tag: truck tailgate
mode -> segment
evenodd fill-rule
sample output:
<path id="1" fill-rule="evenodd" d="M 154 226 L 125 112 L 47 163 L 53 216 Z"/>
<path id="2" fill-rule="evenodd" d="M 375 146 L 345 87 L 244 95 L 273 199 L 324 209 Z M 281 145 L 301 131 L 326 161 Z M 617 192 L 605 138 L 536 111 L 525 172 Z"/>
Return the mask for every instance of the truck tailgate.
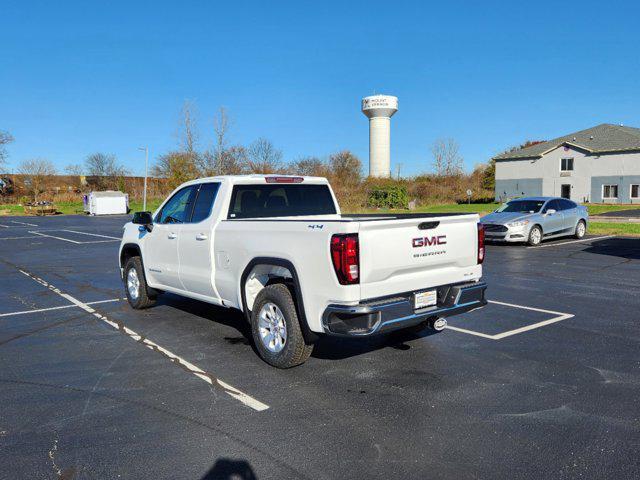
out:
<path id="1" fill-rule="evenodd" d="M 360 222 L 359 231 L 361 297 L 364 300 L 406 292 L 426 289 L 441 285 L 473 280 L 481 277 L 481 266 L 477 265 L 477 224 L 479 217 L 475 214 L 468 215 L 365 221 Z"/>

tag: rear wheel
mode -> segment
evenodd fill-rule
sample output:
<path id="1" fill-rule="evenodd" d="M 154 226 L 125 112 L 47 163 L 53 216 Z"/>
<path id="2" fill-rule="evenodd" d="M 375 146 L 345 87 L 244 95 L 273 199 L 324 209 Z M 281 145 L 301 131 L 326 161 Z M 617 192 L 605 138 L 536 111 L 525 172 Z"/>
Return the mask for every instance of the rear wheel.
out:
<path id="1" fill-rule="evenodd" d="M 271 365 L 278 368 L 290 368 L 304 363 L 312 353 L 313 345 L 305 342 L 298 318 L 296 307 L 289 289 L 283 284 L 274 284 L 264 288 L 257 296 L 252 309 L 251 324 L 252 336 L 256 347 L 262 359 Z"/>
<path id="2" fill-rule="evenodd" d="M 536 246 L 540 244 L 541 243 L 543 234 L 542 235 L 542 230 L 538 225 L 534 225 L 531 229 L 529 233 L 528 242 L 528 244 L 532 246 Z"/>
<path id="3" fill-rule="evenodd" d="M 134 309 L 144 309 L 152 306 L 156 303 L 157 292 L 147 285 L 140 257 L 136 256 L 128 259 L 125 265 L 123 278 L 126 295 L 129 303 Z"/>
<path id="4" fill-rule="evenodd" d="M 581 220 L 577 223 L 574 235 L 575 238 L 579 239 L 583 238 L 586 233 L 586 224 L 584 220 Z"/>

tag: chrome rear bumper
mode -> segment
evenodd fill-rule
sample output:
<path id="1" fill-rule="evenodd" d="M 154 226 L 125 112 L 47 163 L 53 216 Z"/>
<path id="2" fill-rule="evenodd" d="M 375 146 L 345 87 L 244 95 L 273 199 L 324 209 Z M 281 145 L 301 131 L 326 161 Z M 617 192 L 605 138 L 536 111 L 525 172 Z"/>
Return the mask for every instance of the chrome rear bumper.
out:
<path id="1" fill-rule="evenodd" d="M 413 307 L 413 291 L 396 296 L 370 300 L 353 306 L 337 305 L 329 305 L 323 315 L 323 326 L 325 333 L 334 335 L 351 336 L 367 336 L 375 334 L 404 328 L 420 324 L 433 317 L 448 317 L 479 308 L 487 304 L 485 297 L 486 283 L 481 282 L 448 285 L 437 287 L 437 305 L 416 310 Z"/>

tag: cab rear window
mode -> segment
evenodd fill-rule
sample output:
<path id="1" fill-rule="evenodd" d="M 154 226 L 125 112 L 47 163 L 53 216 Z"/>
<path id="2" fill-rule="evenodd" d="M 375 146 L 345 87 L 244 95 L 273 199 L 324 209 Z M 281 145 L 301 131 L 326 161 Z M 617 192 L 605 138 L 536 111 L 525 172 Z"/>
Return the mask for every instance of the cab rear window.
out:
<path id="1" fill-rule="evenodd" d="M 337 213 L 333 198 L 327 185 L 273 184 L 269 185 L 237 185 L 233 188 L 228 218 L 233 219 L 298 216 L 323 215 Z"/>

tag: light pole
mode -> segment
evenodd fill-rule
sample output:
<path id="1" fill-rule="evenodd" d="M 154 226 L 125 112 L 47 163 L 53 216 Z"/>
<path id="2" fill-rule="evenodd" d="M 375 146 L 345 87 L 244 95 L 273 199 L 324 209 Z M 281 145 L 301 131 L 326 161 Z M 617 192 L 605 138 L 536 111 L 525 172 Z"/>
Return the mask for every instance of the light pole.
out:
<path id="1" fill-rule="evenodd" d="M 139 150 L 141 150 L 145 151 L 145 169 L 144 180 L 143 201 L 143 211 L 146 211 L 147 188 L 148 166 L 148 147 L 139 147 Z"/>

